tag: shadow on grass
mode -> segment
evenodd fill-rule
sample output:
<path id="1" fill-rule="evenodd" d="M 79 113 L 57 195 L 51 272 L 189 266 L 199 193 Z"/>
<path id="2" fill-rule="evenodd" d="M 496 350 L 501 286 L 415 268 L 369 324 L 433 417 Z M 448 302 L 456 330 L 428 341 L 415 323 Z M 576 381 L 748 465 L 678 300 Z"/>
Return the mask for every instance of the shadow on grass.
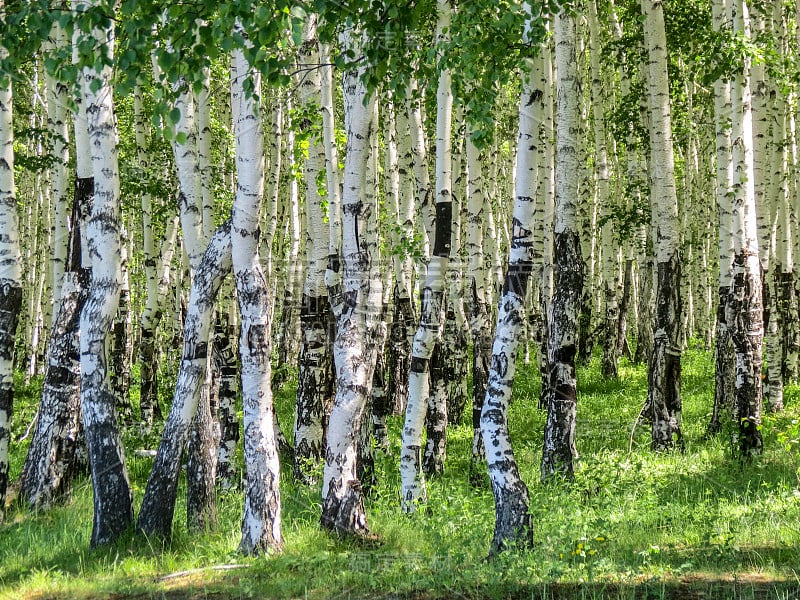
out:
<path id="1" fill-rule="evenodd" d="M 522 600 L 566 600 L 571 599 L 606 600 L 797 600 L 800 596 L 800 585 L 795 581 L 755 578 L 748 580 L 694 576 L 683 580 L 665 581 L 651 581 L 634 584 L 588 583 L 558 583 L 492 586 L 482 586 L 471 590 L 421 591 L 398 593 L 388 590 L 361 595 L 351 595 L 346 590 L 339 593 L 332 589 L 307 591 L 304 597 L 310 599 L 340 600 L 346 598 L 350 600 L 442 600 L 446 599 L 463 600 L 493 599 Z M 86 596 L 81 600 L 156 600 L 227 600 L 269 597 L 250 592 L 238 576 L 214 585 L 198 585 L 190 581 L 157 591 L 131 595 Z M 29 596 L 26 600 L 54 600 L 64 598 L 58 594 Z"/>

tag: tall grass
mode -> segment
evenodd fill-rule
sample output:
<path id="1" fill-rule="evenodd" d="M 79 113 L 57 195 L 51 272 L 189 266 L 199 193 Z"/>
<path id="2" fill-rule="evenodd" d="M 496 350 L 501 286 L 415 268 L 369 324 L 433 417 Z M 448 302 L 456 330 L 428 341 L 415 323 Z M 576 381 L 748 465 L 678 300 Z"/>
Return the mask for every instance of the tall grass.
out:
<path id="1" fill-rule="evenodd" d="M 713 394 L 713 360 L 707 352 L 692 349 L 684 354 L 683 383 L 685 453 L 652 454 L 647 426 L 630 433 L 646 395 L 646 369 L 622 361 L 619 380 L 602 380 L 597 363 L 579 370 L 578 467 L 573 481 L 538 483 L 544 413 L 536 408 L 540 381 L 534 367 L 519 370 L 511 412 L 511 428 L 520 467 L 530 489 L 536 546 L 528 552 L 510 552 L 489 563 L 485 559 L 494 522 L 493 501 L 488 485 L 478 489 L 469 485 L 470 425 L 449 428 L 446 474 L 429 482 L 428 505 L 416 515 L 400 514 L 398 466 L 400 417 L 390 418 L 391 453 L 377 456 L 378 485 L 368 501 L 368 522 L 380 541 L 367 543 L 340 539 L 319 530 L 320 490 L 295 484 L 286 468 L 282 483 L 285 551 L 280 555 L 248 559 L 236 555 L 243 495 L 234 492 L 219 497 L 221 524 L 217 531 L 197 534 L 186 530 L 184 493 L 179 494 L 173 540 L 166 546 L 132 534 L 109 548 L 88 550 L 92 506 L 89 480 L 80 480 L 69 502 L 39 515 L 12 505 L 0 530 L 0 596 L 11 598 L 374 598 L 382 597 L 447 598 L 797 598 L 800 591 L 797 570 L 800 563 L 800 493 L 794 459 L 777 437 L 800 417 L 797 388 L 787 388 L 787 412 L 764 418 L 765 455 L 753 464 L 740 464 L 732 455 L 726 436 L 704 440 Z M 152 459 L 135 456 L 132 450 L 158 441 L 128 432 L 125 437 L 135 501 L 140 503 Z M 20 437 L 36 409 L 36 386 L 19 393 L 14 439 Z M 292 382 L 276 397 L 282 422 L 290 424 L 294 389 Z M 14 447 L 12 473 L 18 473 L 27 447 L 21 442 Z"/>

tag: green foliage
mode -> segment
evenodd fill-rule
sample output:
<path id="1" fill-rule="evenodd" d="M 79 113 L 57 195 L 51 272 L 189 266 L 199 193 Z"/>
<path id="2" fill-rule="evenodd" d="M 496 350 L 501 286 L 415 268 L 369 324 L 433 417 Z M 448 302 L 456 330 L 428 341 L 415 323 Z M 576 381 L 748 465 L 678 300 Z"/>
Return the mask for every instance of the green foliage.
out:
<path id="1" fill-rule="evenodd" d="M 284 530 L 287 544 L 284 554 L 251 560 L 236 556 L 243 495 L 238 491 L 220 497 L 221 526 L 217 532 L 193 533 L 185 529 L 185 486 L 181 481 L 172 543 L 166 546 L 131 536 L 110 547 L 88 551 L 92 506 L 89 479 L 79 480 L 71 502 L 38 515 L 14 507 L 0 530 L 0 597 L 155 598 L 279 598 L 384 597 L 390 592 L 399 598 L 595 598 L 600 599 L 706 597 L 780 598 L 800 591 L 792 570 L 798 562 L 800 502 L 795 466 L 785 444 L 796 454 L 800 413 L 798 388 L 787 389 L 788 413 L 765 419 L 766 454 L 758 464 L 743 465 L 729 458 L 724 440 L 703 438 L 713 393 L 713 356 L 694 349 L 684 353 L 683 388 L 686 454 L 651 454 L 647 430 L 636 431 L 633 452 L 628 452 L 629 432 L 646 394 L 646 370 L 622 360 L 617 381 L 600 377 L 598 360 L 579 370 L 580 399 L 577 440 L 581 457 L 574 481 L 537 484 L 544 414 L 536 408 L 540 375 L 535 368 L 521 368 L 517 374 L 510 424 L 523 477 L 529 482 L 536 544 L 531 551 L 507 554 L 492 562 L 483 561 L 494 523 L 493 498 L 488 489 L 469 486 L 470 426 L 449 428 L 447 472 L 429 483 L 429 503 L 416 515 L 402 515 L 397 505 L 400 417 L 390 417 L 390 454 L 375 457 L 379 482 L 368 501 L 368 522 L 381 541 L 361 543 L 328 535 L 319 529 L 320 489 L 296 484 L 285 467 L 282 484 Z M 132 431 L 124 436 L 135 499 L 140 500 L 153 459 L 134 455 L 132 448 L 153 447 L 158 434 L 143 438 Z M 13 439 L 17 440 L 35 409 L 38 389 L 21 387 Z M 285 429 L 290 429 L 296 378 L 276 396 L 279 417 Z M 12 475 L 18 473 L 24 448 L 12 445 Z M 192 569 L 190 574 L 162 577 Z"/>

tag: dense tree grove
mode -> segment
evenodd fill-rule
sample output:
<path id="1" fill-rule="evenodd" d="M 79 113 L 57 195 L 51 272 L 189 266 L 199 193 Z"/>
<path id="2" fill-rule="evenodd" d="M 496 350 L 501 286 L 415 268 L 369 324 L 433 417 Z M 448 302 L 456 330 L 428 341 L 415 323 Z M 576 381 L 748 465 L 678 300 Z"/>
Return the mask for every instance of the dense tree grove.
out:
<path id="1" fill-rule="evenodd" d="M 158 0 L 0 0 L 0 507 L 10 486 L 30 508 L 43 509 L 68 496 L 72 479 L 88 468 L 94 494 L 93 546 L 110 542 L 129 529 L 169 539 L 182 465 L 186 465 L 189 526 L 214 528 L 217 488 L 244 487 L 240 553 L 279 552 L 283 545 L 280 469 L 321 491 L 320 526 L 342 535 L 370 536 L 366 504 L 375 452 L 390 452 L 386 417 L 405 415 L 396 463 L 400 482 L 398 510 L 413 512 L 429 501 L 425 480 L 447 470 L 447 425 L 468 418 L 474 430 L 470 480 L 477 486 L 491 484 L 497 516 L 489 555 L 532 543 L 535 531 L 507 423 L 518 361 L 533 361 L 542 374 L 540 409 L 547 412 L 540 478 L 573 477 L 580 414 L 576 365 L 602 349 L 602 375 L 616 379 L 621 355 L 648 364 L 648 392 L 633 428 L 649 425 L 653 452 L 681 451 L 681 351 L 691 342 L 715 349 L 716 387 L 708 434 L 730 436 L 735 460 L 759 460 L 762 410 L 782 410 L 784 385 L 799 377 L 798 283 L 793 272 L 800 198 L 797 140 L 800 3 L 735 0 L 578 0 L 558 3 L 458 0 L 413 2 L 162 2 Z M 15 374 L 45 379 L 30 450 L 17 483 L 8 478 Z M 143 500 L 136 516 L 120 434 L 127 426 L 162 434 Z M 299 375 L 294 423 L 279 422 L 272 400 L 295 364 Z M 243 466 L 234 458 L 241 438 Z"/>

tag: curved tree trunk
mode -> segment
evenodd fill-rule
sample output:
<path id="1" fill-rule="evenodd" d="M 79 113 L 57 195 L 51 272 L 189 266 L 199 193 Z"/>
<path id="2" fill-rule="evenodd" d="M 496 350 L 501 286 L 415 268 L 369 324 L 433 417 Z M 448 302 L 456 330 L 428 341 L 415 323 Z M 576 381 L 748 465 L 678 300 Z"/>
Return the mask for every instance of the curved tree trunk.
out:
<path id="1" fill-rule="evenodd" d="M 494 555 L 515 544 L 526 548 L 533 542 L 528 489 L 520 475 L 512 447 L 508 425 L 508 411 L 516 368 L 516 356 L 521 340 L 527 284 L 534 265 L 530 251 L 533 240 L 532 224 L 535 207 L 534 195 L 537 177 L 537 158 L 530 141 L 537 135 L 537 127 L 528 108 L 532 99 L 532 83 L 534 74 L 530 72 L 524 77 L 519 110 L 519 135 L 517 149 L 517 176 L 511 240 L 505 282 L 500 299 L 488 381 L 480 422 L 495 505 L 495 527 L 489 555 Z M 530 6 L 526 3 L 526 10 L 530 13 Z M 526 26 L 526 38 L 530 32 Z"/>
<path id="2" fill-rule="evenodd" d="M 91 211 L 93 184 L 93 177 L 77 178 L 75 184 L 75 195 L 72 214 L 72 229 L 69 241 L 68 262 L 61 286 L 62 293 L 56 318 L 51 329 L 42 395 L 35 427 L 20 479 L 20 496 L 32 509 L 42 509 L 68 496 L 73 478 L 82 465 L 77 456 L 79 445 L 83 443 L 80 403 L 80 366 L 79 317 L 87 296 L 90 269 L 81 265 L 82 260 L 88 263 L 88 257 L 81 252 L 82 240 L 85 244 L 86 222 Z M 87 165 L 79 165 L 79 173 L 84 174 L 91 169 L 86 160 Z"/>
<path id="3" fill-rule="evenodd" d="M 179 477 L 184 450 L 188 439 L 190 426 L 195 415 L 208 368 L 208 342 L 214 305 L 221 282 L 232 269 L 230 229 L 231 225 L 229 220 L 216 231 L 193 278 L 188 307 L 184 323 L 182 356 L 173 400 L 151 473 L 149 477 L 136 527 L 146 534 L 166 538 L 170 538 Z"/>
<path id="4" fill-rule="evenodd" d="M 94 493 L 94 521 L 91 539 L 91 546 L 112 542 L 133 524 L 132 497 L 116 417 L 116 401 L 109 375 L 106 337 L 112 327 L 119 300 L 121 279 L 121 251 L 118 155 L 113 108 L 110 66 L 100 70 L 84 69 L 84 93 L 94 179 L 94 200 L 91 216 L 87 224 L 87 242 L 90 249 L 92 276 L 87 299 L 80 316 L 81 386 L 81 405 Z M 96 29 L 91 33 L 99 45 L 108 47 L 107 51 L 112 53 L 114 35 L 111 29 Z"/>

